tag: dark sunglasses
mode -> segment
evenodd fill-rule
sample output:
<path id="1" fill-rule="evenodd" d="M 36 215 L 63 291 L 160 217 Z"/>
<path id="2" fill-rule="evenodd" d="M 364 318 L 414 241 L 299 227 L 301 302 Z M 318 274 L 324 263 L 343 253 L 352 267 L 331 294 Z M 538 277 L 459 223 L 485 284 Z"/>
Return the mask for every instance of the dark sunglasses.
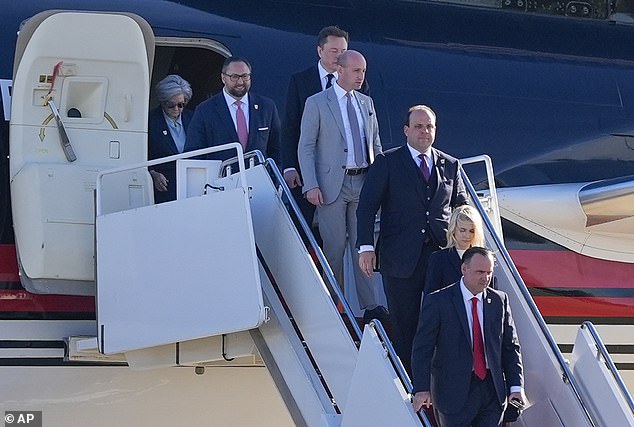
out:
<path id="1" fill-rule="evenodd" d="M 176 103 L 168 102 L 164 104 L 165 108 L 170 109 L 174 109 L 172 108 L 178 107 L 179 109 L 183 109 L 185 105 L 185 103 L 183 102 Z"/>

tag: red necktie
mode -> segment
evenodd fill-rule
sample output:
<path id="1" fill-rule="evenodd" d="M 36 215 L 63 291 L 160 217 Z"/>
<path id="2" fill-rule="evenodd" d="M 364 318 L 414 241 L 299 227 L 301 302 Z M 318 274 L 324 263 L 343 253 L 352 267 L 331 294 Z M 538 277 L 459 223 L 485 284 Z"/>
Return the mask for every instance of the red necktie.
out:
<path id="1" fill-rule="evenodd" d="M 426 158 L 427 157 L 425 154 L 421 154 L 418 156 L 421 161 L 420 165 L 420 169 L 425 181 L 429 181 L 430 175 L 430 171 L 428 165 L 427 167 Z"/>
<path id="2" fill-rule="evenodd" d="M 237 106 L 236 118 L 237 126 L 237 132 L 239 141 L 245 151 L 248 143 L 248 129 L 246 121 L 245 115 L 241 107 L 243 101 L 235 101 L 235 105 Z"/>
<path id="3" fill-rule="evenodd" d="M 473 348 L 474 370 L 475 375 L 482 380 L 485 380 L 487 374 L 486 369 L 486 363 L 485 359 L 484 346 L 481 329 L 477 308 L 478 298 L 474 297 L 471 299 L 472 305 L 473 327 Z"/>

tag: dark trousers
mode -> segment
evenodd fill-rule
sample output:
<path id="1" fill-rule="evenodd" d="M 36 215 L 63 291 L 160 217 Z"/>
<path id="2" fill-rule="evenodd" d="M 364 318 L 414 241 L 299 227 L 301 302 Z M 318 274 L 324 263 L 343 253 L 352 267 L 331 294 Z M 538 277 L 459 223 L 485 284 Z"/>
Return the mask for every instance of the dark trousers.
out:
<path id="1" fill-rule="evenodd" d="M 451 414 L 446 414 L 436 410 L 436 417 L 441 427 L 496 427 L 501 425 L 503 411 L 496 394 L 490 372 L 489 371 L 484 381 L 472 375 L 467 402 L 459 411 Z"/>
<path id="2" fill-rule="evenodd" d="M 417 265 L 412 275 L 407 278 L 399 278 L 383 275 L 383 282 L 392 324 L 392 340 L 395 350 L 408 374 L 412 377 L 411 364 L 412 344 L 417 329 L 428 259 L 431 253 L 439 249 L 437 245 L 429 243 L 424 245 Z"/>

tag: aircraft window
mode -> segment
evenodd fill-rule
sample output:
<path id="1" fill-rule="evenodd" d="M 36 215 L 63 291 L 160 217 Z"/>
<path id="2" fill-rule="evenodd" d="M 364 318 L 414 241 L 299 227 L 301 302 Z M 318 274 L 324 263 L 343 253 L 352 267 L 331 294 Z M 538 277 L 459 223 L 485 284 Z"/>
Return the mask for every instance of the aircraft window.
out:
<path id="1" fill-rule="evenodd" d="M 458 4 L 463 5 L 485 7 L 489 8 L 511 10 L 530 13 L 555 15 L 599 19 L 606 19 L 614 10 L 614 0 L 402 0 L 409 2 L 434 2 Z M 629 0 L 620 0 L 624 4 Z"/>

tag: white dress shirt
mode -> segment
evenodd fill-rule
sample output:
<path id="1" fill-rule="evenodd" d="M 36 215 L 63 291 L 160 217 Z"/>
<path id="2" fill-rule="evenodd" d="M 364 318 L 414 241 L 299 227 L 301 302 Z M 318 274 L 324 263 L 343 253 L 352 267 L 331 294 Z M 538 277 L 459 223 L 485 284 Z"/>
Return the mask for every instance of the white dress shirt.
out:
<path id="1" fill-rule="evenodd" d="M 238 101 L 226 92 L 225 88 L 223 88 L 223 94 L 233 121 L 235 130 L 237 131 L 237 106 L 234 102 Z M 249 126 L 249 106 L 248 93 L 240 99 L 241 103 L 242 101 L 241 108 L 245 116 L 247 127 L 248 130 Z"/>
<path id="2" fill-rule="evenodd" d="M 366 157 L 365 148 L 367 145 L 363 118 L 359 104 L 354 91 L 351 91 L 352 97 L 352 103 L 356 113 L 361 139 L 363 150 L 362 150 L 364 158 L 362 166 L 357 166 L 354 157 L 354 149 L 353 140 L 350 123 L 347 110 L 347 92 L 337 84 L 333 85 L 338 100 L 341 113 L 343 120 L 346 138 L 347 151 L 346 162 L 346 168 L 368 167 L 368 163 Z"/>

